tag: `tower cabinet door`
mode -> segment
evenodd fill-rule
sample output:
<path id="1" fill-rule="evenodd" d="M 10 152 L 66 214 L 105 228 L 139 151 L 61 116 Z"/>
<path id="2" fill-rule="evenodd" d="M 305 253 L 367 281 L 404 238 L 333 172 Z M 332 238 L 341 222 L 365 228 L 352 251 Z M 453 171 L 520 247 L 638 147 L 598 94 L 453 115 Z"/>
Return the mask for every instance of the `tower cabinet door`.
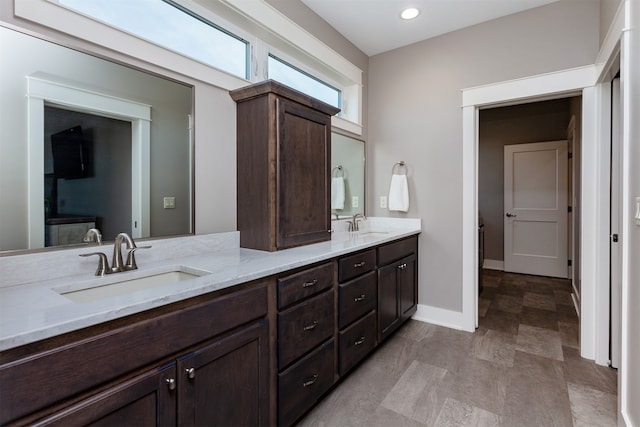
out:
<path id="1" fill-rule="evenodd" d="M 269 424 L 269 360 L 268 323 L 265 319 L 199 349 L 179 359 L 177 365 L 177 372 L 179 392 L 178 397 L 178 424 L 184 426 L 261 426 Z"/>
<path id="2" fill-rule="evenodd" d="M 277 103 L 277 210 L 277 249 L 330 240 L 330 188 L 329 175 L 331 126 L 330 117 L 315 110 L 278 98 Z"/>

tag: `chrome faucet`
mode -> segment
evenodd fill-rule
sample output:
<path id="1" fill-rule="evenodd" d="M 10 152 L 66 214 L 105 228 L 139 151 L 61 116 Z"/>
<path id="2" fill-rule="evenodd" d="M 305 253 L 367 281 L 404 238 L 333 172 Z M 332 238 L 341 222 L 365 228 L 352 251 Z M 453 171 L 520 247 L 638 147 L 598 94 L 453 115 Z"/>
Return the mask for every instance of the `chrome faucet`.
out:
<path id="1" fill-rule="evenodd" d="M 137 269 L 137 266 L 134 255 L 136 250 L 149 248 L 152 246 L 137 246 L 132 238 L 126 233 L 120 233 L 115 237 L 111 266 L 109 266 L 107 258 L 105 254 L 101 252 L 96 252 L 84 254 L 80 254 L 80 256 L 85 257 L 96 255 L 99 257 L 98 267 L 95 274 L 97 276 L 125 271 L 133 270 Z M 125 243 L 128 251 L 126 262 L 123 262 L 122 251 L 122 244 Z"/>
<path id="2" fill-rule="evenodd" d="M 349 230 L 347 231 L 359 231 L 359 220 L 361 221 L 367 219 L 365 215 L 360 213 L 357 213 L 353 215 L 352 219 L 348 222 L 348 226 Z"/>

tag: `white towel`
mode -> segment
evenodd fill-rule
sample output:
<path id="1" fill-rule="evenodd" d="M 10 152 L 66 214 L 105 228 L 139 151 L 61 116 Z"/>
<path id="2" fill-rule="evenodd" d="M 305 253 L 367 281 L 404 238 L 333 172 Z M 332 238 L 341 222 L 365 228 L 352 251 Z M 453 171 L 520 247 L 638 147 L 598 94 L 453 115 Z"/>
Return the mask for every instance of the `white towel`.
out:
<path id="1" fill-rule="evenodd" d="M 391 211 L 398 211 L 407 212 L 409 208 L 409 199 L 407 178 L 406 175 L 393 174 L 391 181 L 388 198 L 388 209 Z"/>
<path id="2" fill-rule="evenodd" d="M 344 209 L 345 197 L 345 189 L 344 178 L 340 176 L 341 177 L 333 177 L 331 183 L 331 209 L 341 210 Z"/>

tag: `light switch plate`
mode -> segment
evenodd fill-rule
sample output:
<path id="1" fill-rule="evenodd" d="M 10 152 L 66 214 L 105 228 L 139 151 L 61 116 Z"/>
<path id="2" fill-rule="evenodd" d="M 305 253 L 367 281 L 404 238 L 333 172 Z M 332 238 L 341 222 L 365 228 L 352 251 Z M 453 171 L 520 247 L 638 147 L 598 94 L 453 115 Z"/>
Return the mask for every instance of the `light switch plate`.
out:
<path id="1" fill-rule="evenodd" d="M 640 226 L 640 197 L 636 197 L 635 202 L 636 200 L 635 218 L 635 222 L 637 226 Z"/>
<path id="2" fill-rule="evenodd" d="M 164 209 L 175 209 L 175 197 L 164 197 L 163 202 Z"/>
<path id="3" fill-rule="evenodd" d="M 359 197 L 357 196 L 352 196 L 352 207 L 354 208 L 358 208 L 359 206 Z"/>

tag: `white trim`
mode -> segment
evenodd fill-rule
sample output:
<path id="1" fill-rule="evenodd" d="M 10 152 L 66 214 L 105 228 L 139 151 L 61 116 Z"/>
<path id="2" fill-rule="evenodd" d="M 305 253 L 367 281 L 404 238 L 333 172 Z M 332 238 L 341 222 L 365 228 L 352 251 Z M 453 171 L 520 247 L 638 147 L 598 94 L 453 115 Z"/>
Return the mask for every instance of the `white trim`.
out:
<path id="1" fill-rule="evenodd" d="M 28 198 L 28 235 L 29 249 L 45 247 L 45 224 L 43 203 L 44 199 L 44 110 L 46 102 L 80 111 L 130 121 L 132 129 L 132 177 L 132 238 L 150 237 L 150 138 L 151 106 L 107 95 L 66 82 L 55 81 L 50 78 L 46 79 L 41 75 L 27 76 L 28 140 L 28 177 L 30 184 Z"/>
<path id="2" fill-rule="evenodd" d="M 611 24 L 604 39 L 601 44 L 600 50 L 597 56 L 595 63 L 597 70 L 598 81 L 611 80 L 615 76 L 606 76 L 610 71 L 612 65 L 620 51 L 620 36 L 622 33 L 624 26 L 625 15 L 624 6 L 625 1 L 621 1 Z"/>
<path id="3" fill-rule="evenodd" d="M 329 66 L 357 84 L 362 84 L 362 71 L 326 45 L 263 0 L 219 0 L 227 4 L 245 16 L 258 23 L 261 27 L 306 52 L 321 62 Z"/>
<path id="4" fill-rule="evenodd" d="M 487 85 L 462 89 L 462 106 L 486 106 L 524 100 L 531 98 L 552 95 L 557 96 L 578 91 L 595 84 L 597 76 L 597 68 L 593 65 L 544 74 Z"/>
<path id="5" fill-rule="evenodd" d="M 476 291 L 472 292 L 464 292 L 464 284 L 462 296 L 462 322 L 460 328 L 467 331 L 473 332 L 477 326 L 478 321 L 477 317 L 478 266 L 478 222 L 477 179 L 469 180 L 463 179 L 462 184 L 462 217 L 463 222 L 462 251 L 462 283 L 473 287 Z M 476 177 L 478 158 L 477 152 L 478 142 L 478 111 L 475 107 L 469 106 L 463 108 L 462 114 L 463 118 L 463 144 L 462 169 Z"/>
<path id="6" fill-rule="evenodd" d="M 504 271 L 504 261 L 502 260 L 497 260 L 485 259 L 483 264 L 483 268 L 486 269 L 491 270 L 495 270 Z"/>
<path id="7" fill-rule="evenodd" d="M 462 96 L 463 104 L 463 154 L 475 156 L 478 142 L 475 122 L 478 109 L 492 105 L 552 96 L 554 97 L 577 92 L 594 85 L 596 81 L 596 66 L 588 66 L 478 87 L 463 90 Z M 463 266 L 463 317 L 466 321 L 474 315 L 472 308 L 465 305 L 465 301 L 475 301 L 477 297 L 477 283 L 468 272 L 474 269 L 476 255 L 470 256 L 475 246 L 471 242 L 475 242 L 476 224 L 477 196 L 470 188 L 477 188 L 478 176 L 472 162 L 463 157 Z M 592 350 L 595 332 L 591 324 L 581 330 L 581 343 L 583 358 L 587 353 L 584 349 Z M 595 220 L 582 222 L 582 231 L 587 234 L 587 242 L 592 237 L 595 229 Z M 583 108 L 588 109 L 592 108 L 593 99 L 586 95 L 583 99 Z M 582 266 L 596 264 L 595 260 L 583 254 Z M 592 131 L 588 127 L 589 119 L 583 117 L 583 136 Z M 595 191 L 595 185 L 582 186 L 583 194 Z M 585 164 L 582 171 L 583 177 L 594 170 Z M 583 291 L 592 292 L 588 287 L 594 284 L 583 281 Z M 595 321 L 596 312 L 581 317 L 589 317 Z M 583 247 L 587 244 L 583 241 Z"/>
<path id="8" fill-rule="evenodd" d="M 464 318 L 463 313 L 459 312 L 426 305 L 418 304 L 416 313 L 412 317 L 413 320 L 429 323 L 449 328 L 460 330 L 468 330 L 462 327 L 464 323 Z"/>

